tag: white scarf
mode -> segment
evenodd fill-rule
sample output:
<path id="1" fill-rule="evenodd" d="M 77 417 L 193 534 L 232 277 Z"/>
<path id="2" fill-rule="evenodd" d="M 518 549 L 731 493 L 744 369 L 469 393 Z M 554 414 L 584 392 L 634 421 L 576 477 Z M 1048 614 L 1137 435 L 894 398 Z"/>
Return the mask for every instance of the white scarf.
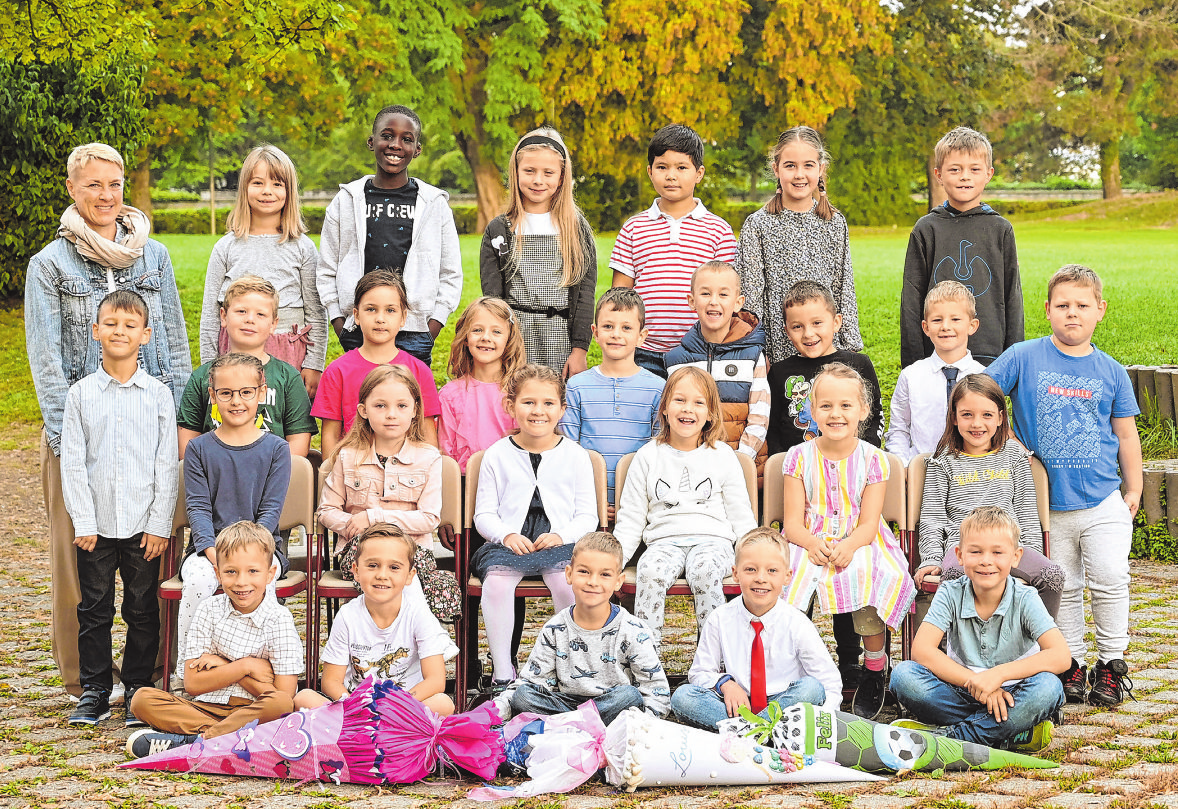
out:
<path id="1" fill-rule="evenodd" d="M 108 276 L 111 269 L 125 269 L 131 266 L 141 257 L 150 233 L 150 223 L 145 214 L 134 207 L 123 205 L 116 220 L 127 231 L 122 243 L 115 242 L 96 233 L 79 213 L 76 204 L 71 204 L 61 216 L 61 225 L 56 235 L 73 243 L 82 256 L 108 269 Z"/>

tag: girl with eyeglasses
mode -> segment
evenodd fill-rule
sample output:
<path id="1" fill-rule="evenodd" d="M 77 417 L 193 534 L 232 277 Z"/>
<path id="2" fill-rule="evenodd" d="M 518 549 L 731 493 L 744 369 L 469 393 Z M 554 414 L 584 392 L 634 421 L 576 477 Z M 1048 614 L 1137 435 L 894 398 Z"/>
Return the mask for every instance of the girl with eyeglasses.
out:
<path id="1" fill-rule="evenodd" d="M 265 400 L 267 390 L 264 366 L 258 358 L 244 353 L 229 353 L 214 359 L 209 370 L 209 399 L 219 407 L 220 425 L 213 431 L 199 435 L 188 443 L 184 458 L 183 478 L 190 537 L 180 569 L 183 586 L 178 615 L 179 661 L 187 659 L 184 649 L 188 630 L 198 605 L 216 592 L 218 585 L 215 569 L 215 538 L 223 528 L 242 520 L 258 523 L 275 535 L 276 549 L 273 565 L 279 569 L 268 587 L 272 595 L 275 580 L 285 574 L 289 566 L 284 542 L 277 529 L 291 474 L 290 450 L 286 441 L 257 424 L 259 403 Z"/>

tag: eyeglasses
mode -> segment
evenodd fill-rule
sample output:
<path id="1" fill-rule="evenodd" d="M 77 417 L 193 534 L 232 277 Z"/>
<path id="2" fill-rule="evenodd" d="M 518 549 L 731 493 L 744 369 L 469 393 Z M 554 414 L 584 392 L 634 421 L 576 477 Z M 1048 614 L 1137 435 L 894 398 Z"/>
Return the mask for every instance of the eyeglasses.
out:
<path id="1" fill-rule="evenodd" d="M 217 389 L 213 390 L 216 400 L 221 403 L 230 403 L 236 394 L 244 402 L 253 402 L 257 397 L 259 392 L 265 385 L 259 385 L 257 386 L 243 388 L 239 390 L 231 389 Z"/>

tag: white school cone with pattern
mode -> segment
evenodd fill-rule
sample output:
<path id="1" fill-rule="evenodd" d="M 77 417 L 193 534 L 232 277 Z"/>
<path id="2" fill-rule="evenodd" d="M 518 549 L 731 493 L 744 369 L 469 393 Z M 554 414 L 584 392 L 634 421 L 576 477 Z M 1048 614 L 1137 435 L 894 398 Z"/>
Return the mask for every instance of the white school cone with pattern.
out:
<path id="1" fill-rule="evenodd" d="M 607 727 L 605 745 L 607 782 L 629 793 L 640 787 L 728 785 L 763 785 L 780 783 L 846 782 L 883 780 L 878 776 L 844 767 L 830 761 L 817 760 L 811 756 L 778 752 L 751 739 L 692 728 L 657 718 L 636 708 L 630 708 Z"/>

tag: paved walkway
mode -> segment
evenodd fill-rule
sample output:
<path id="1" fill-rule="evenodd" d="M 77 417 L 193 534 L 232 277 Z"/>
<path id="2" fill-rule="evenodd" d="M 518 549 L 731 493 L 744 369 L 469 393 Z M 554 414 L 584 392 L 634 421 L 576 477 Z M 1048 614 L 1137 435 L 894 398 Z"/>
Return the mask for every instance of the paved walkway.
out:
<path id="1" fill-rule="evenodd" d="M 171 806 L 181 809 L 274 807 L 354 808 L 476 806 L 462 797 L 472 784 L 442 779 L 395 788 L 302 786 L 265 780 L 118 770 L 126 737 L 121 714 L 91 730 L 71 730 L 64 721 L 69 709 L 50 654 L 48 580 L 35 451 L 23 440 L 0 456 L 0 479 L 7 500 L 0 521 L 0 699 L 0 807 L 124 807 Z M 800 787 L 644 790 L 634 795 L 620 795 L 601 785 L 588 786 L 569 796 L 548 796 L 512 805 L 521 809 L 631 807 L 782 807 L 912 809 L 1010 809 L 1033 806 L 1088 808 L 1161 806 L 1178 808 L 1178 600 L 1174 596 L 1178 567 L 1135 562 L 1131 645 L 1128 656 L 1138 699 L 1111 711 L 1069 705 L 1066 721 L 1046 755 L 1063 763 L 1058 770 L 908 776 L 881 783 Z"/>

